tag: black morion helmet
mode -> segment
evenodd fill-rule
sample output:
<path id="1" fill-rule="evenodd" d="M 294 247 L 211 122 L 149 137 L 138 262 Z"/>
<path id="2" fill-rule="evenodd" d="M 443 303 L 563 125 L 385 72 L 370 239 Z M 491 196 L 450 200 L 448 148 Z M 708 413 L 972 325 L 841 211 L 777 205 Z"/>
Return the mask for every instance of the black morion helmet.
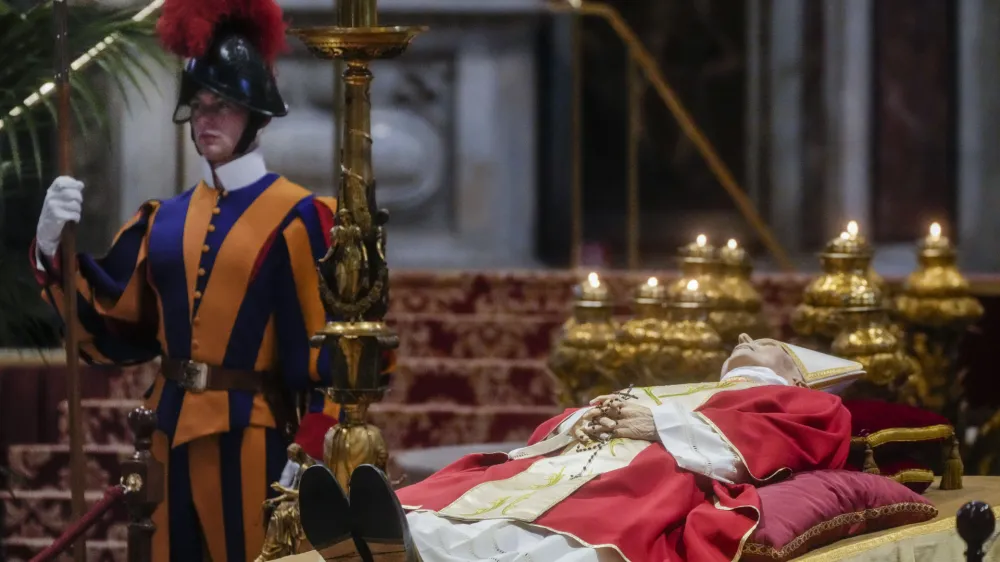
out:
<path id="1" fill-rule="evenodd" d="M 190 102 L 199 90 L 206 89 L 229 101 L 245 108 L 251 112 L 265 118 L 287 116 L 288 109 L 279 92 L 273 75 L 268 65 L 252 42 L 241 33 L 224 31 L 216 34 L 216 38 L 203 56 L 189 59 L 182 73 L 178 102 L 173 117 L 175 123 L 187 122 L 190 118 Z"/>

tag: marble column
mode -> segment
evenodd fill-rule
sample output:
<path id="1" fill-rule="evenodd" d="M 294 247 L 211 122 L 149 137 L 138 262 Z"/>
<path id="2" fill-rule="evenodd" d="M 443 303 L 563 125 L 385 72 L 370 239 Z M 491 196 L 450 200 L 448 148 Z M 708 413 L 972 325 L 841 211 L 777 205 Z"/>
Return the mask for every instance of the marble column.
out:
<path id="1" fill-rule="evenodd" d="M 871 227 L 871 158 L 872 148 L 871 133 L 872 77 L 872 0 L 824 0 L 823 96 L 825 113 L 826 157 L 822 226 L 825 240 L 841 231 L 849 220 L 856 220 L 867 232 Z"/>
<path id="2" fill-rule="evenodd" d="M 803 27 L 806 0 L 782 0 L 771 4 L 768 41 L 769 47 L 767 66 L 769 101 L 769 146 L 768 150 L 770 178 L 769 201 L 769 222 L 775 234 L 789 252 L 800 251 L 804 219 L 801 212 L 803 201 L 803 117 L 802 113 L 804 52 Z"/>
<path id="3" fill-rule="evenodd" d="M 958 80 L 959 84 L 958 123 L 958 231 L 963 267 L 974 271 L 993 272 L 1000 270 L 1000 255 L 995 243 L 1000 237 L 1000 221 L 996 218 L 1000 205 L 1000 103 L 1000 77 L 996 67 L 1000 55 L 1000 3 L 995 0 L 960 0 L 958 6 Z"/>

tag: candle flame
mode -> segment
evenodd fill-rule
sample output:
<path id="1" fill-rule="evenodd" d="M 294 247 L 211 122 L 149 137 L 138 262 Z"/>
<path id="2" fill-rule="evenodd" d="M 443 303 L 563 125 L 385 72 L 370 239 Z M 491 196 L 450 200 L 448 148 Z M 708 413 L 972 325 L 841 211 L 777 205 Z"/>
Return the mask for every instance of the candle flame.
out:
<path id="1" fill-rule="evenodd" d="M 591 272 L 588 276 L 588 282 L 592 288 L 596 288 L 600 287 L 600 281 L 598 276 L 596 272 Z"/>
<path id="2" fill-rule="evenodd" d="M 847 225 L 847 233 L 851 236 L 856 236 L 859 232 L 858 222 L 851 220 Z"/>
<path id="3" fill-rule="evenodd" d="M 699 284 L 698 280 L 694 279 L 691 279 L 687 284 L 687 290 L 690 291 L 697 291 L 699 288 Z"/>
<path id="4" fill-rule="evenodd" d="M 935 222 L 930 225 L 929 231 L 932 238 L 939 238 L 942 233 L 942 229 L 939 223 Z"/>
<path id="5" fill-rule="evenodd" d="M 647 281 L 647 285 L 650 287 L 654 287 L 658 286 L 658 279 L 655 277 L 650 277 Z"/>
<path id="6" fill-rule="evenodd" d="M 696 238 L 696 245 L 704 247 L 707 243 L 707 237 L 703 234 L 699 234 Z"/>
<path id="7" fill-rule="evenodd" d="M 843 232 L 840 234 L 840 238 L 843 240 L 847 240 L 851 237 L 850 236 L 847 232 Z"/>
<path id="8" fill-rule="evenodd" d="M 738 245 L 737 241 L 734 239 L 730 239 L 727 243 L 727 247 L 731 250 L 733 250 L 737 249 Z"/>

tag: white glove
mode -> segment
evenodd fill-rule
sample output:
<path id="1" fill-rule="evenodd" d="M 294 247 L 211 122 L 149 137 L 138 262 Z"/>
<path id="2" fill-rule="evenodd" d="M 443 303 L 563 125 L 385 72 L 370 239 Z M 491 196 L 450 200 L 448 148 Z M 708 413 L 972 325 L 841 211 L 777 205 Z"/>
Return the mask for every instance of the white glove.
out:
<path id="1" fill-rule="evenodd" d="M 81 215 L 84 184 L 71 177 L 61 176 L 55 179 L 47 191 L 37 226 L 36 233 L 37 248 L 40 253 L 50 259 L 55 255 L 58 248 L 63 230 L 67 222 L 79 222 Z"/>

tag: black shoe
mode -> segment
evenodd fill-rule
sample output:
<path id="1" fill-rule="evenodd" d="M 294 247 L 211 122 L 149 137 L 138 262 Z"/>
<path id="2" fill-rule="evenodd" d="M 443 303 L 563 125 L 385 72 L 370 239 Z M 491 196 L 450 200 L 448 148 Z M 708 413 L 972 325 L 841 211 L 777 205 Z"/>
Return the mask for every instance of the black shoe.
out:
<path id="1" fill-rule="evenodd" d="M 352 472 L 350 484 L 351 508 L 356 532 L 375 556 L 375 560 L 398 560 L 402 562 L 420 562 L 421 559 L 412 541 L 404 510 L 395 494 L 387 477 L 380 469 L 371 465 L 361 465 Z"/>
<path id="2" fill-rule="evenodd" d="M 327 467 L 318 464 L 308 468 L 302 475 L 299 487 L 299 497 L 300 519 L 303 530 L 312 547 L 327 560 L 353 555 L 360 556 L 364 562 L 373 562 L 371 553 L 365 544 L 359 540 L 353 531 L 352 516 L 348 499 L 333 474 Z"/>

